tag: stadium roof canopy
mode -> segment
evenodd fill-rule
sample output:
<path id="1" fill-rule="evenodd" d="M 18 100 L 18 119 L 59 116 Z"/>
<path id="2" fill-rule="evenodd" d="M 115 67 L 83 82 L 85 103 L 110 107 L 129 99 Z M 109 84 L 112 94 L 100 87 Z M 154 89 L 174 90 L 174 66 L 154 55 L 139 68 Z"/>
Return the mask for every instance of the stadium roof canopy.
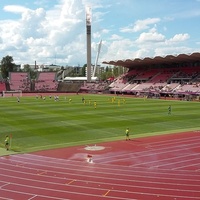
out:
<path id="1" fill-rule="evenodd" d="M 194 52 L 196 53 L 188 54 L 180 54 L 176 56 L 170 55 L 164 56 L 166 57 L 157 56 L 152 58 L 148 57 L 141 59 L 139 58 L 122 60 L 112 61 L 103 61 L 103 64 L 107 64 L 117 66 L 122 66 L 128 68 L 140 67 L 144 66 L 161 65 L 169 65 L 181 63 L 196 62 L 200 62 L 200 53 L 198 52 Z"/>

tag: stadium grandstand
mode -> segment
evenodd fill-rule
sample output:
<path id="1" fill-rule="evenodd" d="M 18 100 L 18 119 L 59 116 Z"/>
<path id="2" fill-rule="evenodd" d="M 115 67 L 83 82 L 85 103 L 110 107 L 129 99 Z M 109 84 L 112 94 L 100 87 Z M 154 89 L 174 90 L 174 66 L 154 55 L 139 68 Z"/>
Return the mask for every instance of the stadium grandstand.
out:
<path id="1" fill-rule="evenodd" d="M 58 86 L 56 79 L 56 72 L 40 72 L 38 75 L 37 79 L 35 80 L 34 89 L 36 91 L 41 91 L 39 92 L 44 91 L 42 92 L 49 91 L 56 91 Z"/>
<path id="2" fill-rule="evenodd" d="M 30 74 L 27 72 L 10 72 L 9 75 L 9 82 L 10 90 L 13 91 L 17 90 L 26 91 L 30 91 Z"/>
<path id="3" fill-rule="evenodd" d="M 37 92 L 62 92 L 66 93 L 70 92 L 89 93 L 100 93 L 122 94 L 148 97 L 155 98 L 177 97 L 189 99 L 199 99 L 200 93 L 200 53 L 196 52 L 191 54 L 181 54 L 176 56 L 172 55 L 168 55 L 164 57 L 158 56 L 151 58 L 147 57 L 143 59 L 138 59 L 140 58 L 112 61 L 104 61 L 103 64 L 116 67 L 123 67 L 124 73 L 118 77 L 113 77 L 104 81 L 95 79 L 88 83 L 86 79 L 79 79 L 66 77 L 62 80 L 58 80 L 58 72 L 38 72 L 37 78 L 31 81 L 29 72 L 9 72 L 9 80 L 4 80 L 0 75 L 0 92 L 8 91 Z"/>
<path id="4" fill-rule="evenodd" d="M 157 56 L 153 58 L 148 58 L 140 59 L 138 58 L 131 60 L 132 59 L 103 62 L 105 64 L 116 66 L 121 66 L 127 69 L 127 71 L 124 75 L 117 78 L 110 84 L 109 89 L 110 93 L 119 93 L 136 95 L 140 96 L 157 97 L 184 97 L 188 99 L 195 98 L 199 99 L 200 91 L 200 53 L 196 52 L 189 55 L 185 54 L 181 54 L 176 56 L 170 55 L 163 57 Z"/>

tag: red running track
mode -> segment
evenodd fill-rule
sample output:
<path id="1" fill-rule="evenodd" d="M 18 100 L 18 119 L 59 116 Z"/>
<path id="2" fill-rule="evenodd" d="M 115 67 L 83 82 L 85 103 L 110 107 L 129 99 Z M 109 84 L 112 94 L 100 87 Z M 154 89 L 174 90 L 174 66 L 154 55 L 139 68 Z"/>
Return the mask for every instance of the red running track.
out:
<path id="1" fill-rule="evenodd" d="M 200 199 L 200 132 L 196 131 L 195 132 L 174 134 L 137 139 L 129 141 L 121 141 L 98 144 L 98 146 L 105 147 L 103 150 L 93 151 L 88 151 L 82 146 L 37 152 L 33 154 L 22 154 L 0 157 L 0 200 L 79 200 L 83 199 L 92 200 L 158 200 L 195 200 Z M 93 163 L 87 163 L 87 155 L 92 155 Z"/>

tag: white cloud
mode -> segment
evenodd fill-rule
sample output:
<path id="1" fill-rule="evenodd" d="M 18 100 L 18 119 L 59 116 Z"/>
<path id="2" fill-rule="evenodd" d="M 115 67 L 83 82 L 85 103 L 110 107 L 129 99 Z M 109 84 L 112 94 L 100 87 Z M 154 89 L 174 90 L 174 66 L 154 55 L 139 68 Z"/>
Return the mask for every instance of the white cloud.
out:
<path id="1" fill-rule="evenodd" d="M 190 35 L 186 33 L 184 34 L 177 34 L 172 38 L 167 41 L 169 42 L 181 42 L 186 40 L 190 38 Z"/>
<path id="2" fill-rule="evenodd" d="M 144 20 L 137 20 L 134 25 L 130 25 L 126 27 L 122 28 L 121 27 L 121 32 L 136 32 L 144 30 L 150 28 L 150 25 L 154 24 L 152 25 L 154 25 L 159 22 L 160 22 L 160 19 L 158 18 L 148 18 Z"/>
<path id="3" fill-rule="evenodd" d="M 95 32 L 94 34 L 93 32 L 93 37 L 96 38 L 100 38 L 101 37 L 101 33 L 99 32 Z"/>
<path id="4" fill-rule="evenodd" d="M 139 45 L 140 44 L 148 42 L 149 44 L 149 42 L 152 43 L 164 42 L 165 40 L 165 36 L 160 33 L 158 33 L 155 29 L 151 29 L 149 32 L 145 32 L 141 33 L 139 37 L 136 41 Z"/>
<path id="5" fill-rule="evenodd" d="M 159 49 L 159 47 L 155 49 L 155 53 L 154 56 L 160 56 L 173 55 L 177 55 L 183 53 L 191 53 L 192 51 L 192 49 L 188 47 L 182 46 L 177 47 L 171 46 L 163 46 L 165 47 L 160 47 Z"/>
<path id="6" fill-rule="evenodd" d="M 28 8 L 18 5 L 8 5 L 4 7 L 3 10 L 7 12 L 18 13 L 22 13 L 26 11 L 27 9 L 28 11 Z"/>
<path id="7" fill-rule="evenodd" d="M 127 20 L 120 21 L 113 25 L 110 16 L 114 10 L 105 9 L 112 5 L 106 3 L 108 1 L 98 0 L 56 0 L 57 4 L 53 3 L 48 7 L 43 5 L 47 0 L 37 1 L 34 2 L 43 6 L 33 9 L 16 5 L 9 5 L 4 7 L 4 11 L 17 14 L 18 19 L 8 20 L 0 20 L 0 57 L 7 55 L 11 55 L 16 63 L 25 63 L 33 64 L 36 59 L 38 63 L 42 63 L 50 64 L 55 63 L 63 65 L 75 65 L 80 63 L 82 65 L 86 63 L 86 38 L 85 15 L 85 5 L 92 5 L 92 63 L 95 59 L 97 50 L 97 45 L 100 39 L 103 39 L 101 54 L 100 52 L 99 62 L 106 60 L 125 59 L 139 57 L 151 56 L 173 52 L 179 52 L 188 51 L 191 49 L 181 45 L 190 39 L 189 32 L 177 34 L 176 32 L 170 33 L 173 37 L 167 39 L 167 35 L 171 30 L 170 23 L 175 22 L 168 18 L 162 17 L 162 22 L 160 17 L 148 18 L 142 20 L 138 20 L 132 24 Z M 125 26 L 119 30 L 118 26 Z M 164 32 L 157 31 L 161 30 Z"/>
<path id="8" fill-rule="evenodd" d="M 38 6 L 45 7 L 49 4 L 49 0 L 35 0 L 34 3 L 34 4 Z"/>
<path id="9" fill-rule="evenodd" d="M 111 35 L 111 38 L 109 39 L 114 40 L 121 40 L 122 38 L 122 37 L 116 34 Z"/>
<path id="10" fill-rule="evenodd" d="M 146 48 L 141 48 L 135 52 L 134 57 L 135 58 L 142 58 L 149 57 L 151 55 L 151 51 Z"/>
<path id="11" fill-rule="evenodd" d="M 132 57 L 133 57 L 133 52 L 132 48 L 134 47 L 134 42 L 129 39 L 122 39 L 120 40 L 116 39 L 118 40 L 114 40 L 111 42 L 104 42 L 102 46 L 102 55 L 100 56 L 100 60 L 111 60 L 112 57 L 112 60 L 125 59 Z M 116 37 L 115 35 L 114 37 Z"/>
<path id="12" fill-rule="evenodd" d="M 33 62 L 36 58 L 42 62 L 48 62 L 52 63 L 54 60 L 55 54 L 57 54 L 57 62 L 64 63 L 66 60 L 70 62 L 75 62 L 77 53 L 79 54 L 85 50 L 82 44 L 85 39 L 83 41 L 81 35 L 85 35 L 85 26 L 83 5 L 81 4 L 81 0 L 77 1 L 67 0 L 69 1 L 63 1 L 63 5 L 56 5 L 54 10 L 51 10 L 46 12 L 43 8 L 39 8 L 35 10 L 27 9 L 23 7 L 11 6 L 5 7 L 5 10 L 10 12 L 16 10 L 17 7 L 20 14 L 21 12 L 21 20 L 1 21 L 0 27 L 0 31 L 1 39 L 4 45 L 0 47 L 1 50 L 5 50 L 10 54 L 16 56 L 21 53 L 16 51 L 14 52 L 10 49 L 18 49 L 20 48 L 25 49 L 23 53 L 27 55 L 24 57 L 24 61 L 14 61 L 19 62 L 28 63 Z M 75 60 L 70 60 L 72 52 L 76 55 L 72 58 Z M 80 44 L 78 46 L 74 43 Z"/>

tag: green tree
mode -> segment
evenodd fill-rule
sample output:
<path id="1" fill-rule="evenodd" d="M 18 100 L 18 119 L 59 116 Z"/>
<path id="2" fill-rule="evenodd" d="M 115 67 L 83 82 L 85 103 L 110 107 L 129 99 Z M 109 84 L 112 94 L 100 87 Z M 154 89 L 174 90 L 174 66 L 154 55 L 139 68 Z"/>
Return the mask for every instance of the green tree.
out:
<path id="1" fill-rule="evenodd" d="M 1 61 L 1 71 L 3 78 L 7 78 L 9 76 L 9 72 L 13 72 L 15 68 L 16 65 L 12 62 L 14 61 L 12 57 L 13 56 L 6 55 L 8 56 L 3 57 Z"/>
<path id="2" fill-rule="evenodd" d="M 119 67 L 114 66 L 113 71 L 113 73 L 115 77 L 119 76 Z"/>
<path id="3" fill-rule="evenodd" d="M 26 72 L 30 72 L 31 70 L 31 68 L 29 64 L 25 64 L 24 67 L 23 71 Z"/>
<path id="4" fill-rule="evenodd" d="M 106 80 L 111 77 L 113 77 L 113 75 L 112 71 L 106 71 L 108 72 L 103 72 L 100 77 L 100 79 L 104 81 L 105 80 Z"/>
<path id="5" fill-rule="evenodd" d="M 82 68 L 82 76 L 85 77 L 86 75 L 86 70 L 87 64 L 84 64 Z"/>
<path id="6" fill-rule="evenodd" d="M 109 67 L 107 65 L 105 71 L 106 72 L 108 72 L 109 71 Z"/>
<path id="7" fill-rule="evenodd" d="M 23 71 L 25 72 L 29 72 L 30 74 L 30 79 L 36 79 L 37 76 L 37 72 L 32 69 L 29 64 L 25 64 L 24 67 Z"/>

